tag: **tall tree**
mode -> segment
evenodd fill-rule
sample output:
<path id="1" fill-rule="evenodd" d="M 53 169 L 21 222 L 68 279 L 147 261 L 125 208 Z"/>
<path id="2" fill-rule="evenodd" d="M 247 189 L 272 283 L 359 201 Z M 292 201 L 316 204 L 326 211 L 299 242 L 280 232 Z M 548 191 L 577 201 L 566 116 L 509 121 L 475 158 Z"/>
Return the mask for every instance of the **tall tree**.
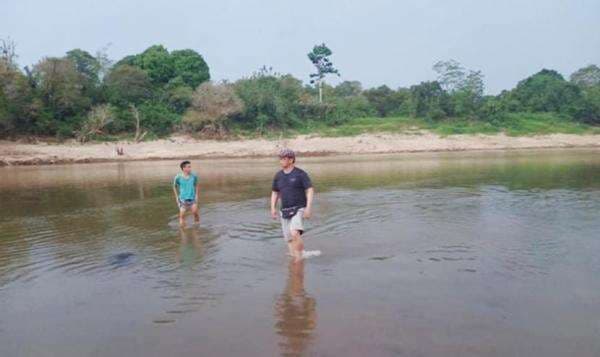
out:
<path id="1" fill-rule="evenodd" d="M 570 81 L 580 86 L 591 86 L 600 85 L 600 69 L 597 65 L 592 64 L 577 70 L 570 77 Z"/>
<path id="2" fill-rule="evenodd" d="M 45 58 L 34 66 L 33 73 L 36 82 L 36 86 L 47 109 L 52 113 L 53 119 L 59 122 L 66 121 L 71 117 L 75 117 L 87 111 L 90 105 L 90 99 L 84 95 L 85 78 L 77 70 L 75 63 L 69 59 L 65 58 Z M 54 124 L 49 127 L 51 131 L 59 128 Z"/>
<path id="3" fill-rule="evenodd" d="M 434 71 L 438 73 L 438 81 L 442 87 L 450 94 L 452 105 L 452 110 L 447 114 L 464 117 L 474 117 L 483 101 L 484 87 L 483 76 L 481 71 L 475 71 L 466 69 L 458 62 L 454 60 L 440 61 L 433 66 Z"/>
<path id="4" fill-rule="evenodd" d="M 454 60 L 450 60 L 446 61 L 438 61 L 433 67 L 434 71 L 439 75 L 437 80 L 444 89 L 451 93 L 458 91 L 466 91 L 481 96 L 484 90 L 483 75 L 480 71 L 475 71 L 466 69 L 458 62 Z"/>
<path id="5" fill-rule="evenodd" d="M 317 86 L 319 90 L 319 103 L 322 103 L 323 96 L 322 93 L 322 88 L 323 82 L 327 74 L 334 74 L 339 76 L 339 71 L 333 67 L 332 61 L 328 58 L 332 55 L 332 51 L 323 43 L 321 45 L 317 45 L 313 47 L 312 51 L 308 53 L 308 57 L 315 67 L 316 71 L 315 73 L 310 74 L 311 82 Z"/>
<path id="6" fill-rule="evenodd" d="M 152 85 L 149 77 L 145 71 L 137 67 L 125 64 L 117 66 L 105 77 L 104 81 L 107 91 L 109 101 L 114 104 L 121 107 L 127 107 L 130 105 L 137 105 L 148 99 L 152 96 Z"/>
<path id="7" fill-rule="evenodd" d="M 100 64 L 96 58 L 86 51 L 79 49 L 74 49 L 66 52 L 66 58 L 67 58 L 73 61 L 78 72 L 85 76 L 90 82 L 97 83 L 99 78 Z"/>
<path id="8" fill-rule="evenodd" d="M 16 45 L 14 41 L 9 38 L 5 39 L 0 39 L 0 59 L 3 63 L 9 67 L 13 68 L 17 67 L 16 59 L 17 59 L 16 49 Z"/>
<path id="9" fill-rule="evenodd" d="M 174 69 L 174 74 L 176 79 L 180 79 L 183 83 L 193 89 L 197 87 L 202 83 L 210 80 L 210 75 L 208 66 L 201 55 L 195 51 L 190 49 L 185 49 L 183 50 L 178 50 L 171 52 Z"/>
<path id="10" fill-rule="evenodd" d="M 519 82 L 516 88 L 511 91 L 511 98 L 517 100 L 520 104 L 520 110 L 535 112 L 557 112 L 567 114 L 574 114 L 581 102 L 583 98 L 580 88 L 574 84 L 566 81 L 561 74 L 553 70 L 544 69 L 539 72 Z"/>

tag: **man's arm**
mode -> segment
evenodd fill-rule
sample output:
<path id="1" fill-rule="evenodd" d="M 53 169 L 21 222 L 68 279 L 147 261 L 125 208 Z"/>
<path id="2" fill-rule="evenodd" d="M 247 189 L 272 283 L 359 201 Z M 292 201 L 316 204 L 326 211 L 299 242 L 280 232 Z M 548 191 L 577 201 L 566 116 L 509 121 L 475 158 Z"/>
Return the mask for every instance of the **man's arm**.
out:
<path id="1" fill-rule="evenodd" d="M 312 213 L 312 207 L 314 195 L 314 189 L 313 187 L 309 187 L 306 191 L 307 203 L 306 207 L 304 211 L 303 218 L 307 219 L 311 217 Z"/>
<path id="2" fill-rule="evenodd" d="M 278 217 L 277 211 L 276 209 L 277 201 L 278 201 L 280 197 L 280 193 L 276 191 L 272 191 L 271 198 L 271 215 L 273 219 L 277 219 Z"/>

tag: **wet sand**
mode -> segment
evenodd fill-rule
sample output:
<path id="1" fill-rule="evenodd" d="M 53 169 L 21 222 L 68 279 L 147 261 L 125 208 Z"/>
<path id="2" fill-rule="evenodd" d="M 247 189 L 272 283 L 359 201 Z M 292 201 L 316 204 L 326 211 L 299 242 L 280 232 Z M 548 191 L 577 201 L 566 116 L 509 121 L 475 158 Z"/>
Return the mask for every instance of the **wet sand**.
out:
<path id="1" fill-rule="evenodd" d="M 315 156 L 333 154 L 366 154 L 418 152 L 500 150 L 558 148 L 585 148 L 600 147 L 600 135 L 559 134 L 517 137 L 512 137 L 501 134 L 495 135 L 453 135 L 444 137 L 424 131 L 413 134 L 367 134 L 351 137 L 329 137 L 299 136 L 295 138 L 274 140 L 259 139 L 223 141 L 211 140 L 199 140 L 183 136 L 176 136 L 165 139 L 141 143 L 121 142 L 79 144 L 75 142 L 56 144 L 45 143 L 29 144 L 6 141 L 0 141 L 0 165 L 29 165 L 118 161 L 224 157 L 258 157 L 271 156 L 283 147 L 291 147 L 303 155 Z M 124 155 L 117 155 L 117 147 L 123 148 Z"/>

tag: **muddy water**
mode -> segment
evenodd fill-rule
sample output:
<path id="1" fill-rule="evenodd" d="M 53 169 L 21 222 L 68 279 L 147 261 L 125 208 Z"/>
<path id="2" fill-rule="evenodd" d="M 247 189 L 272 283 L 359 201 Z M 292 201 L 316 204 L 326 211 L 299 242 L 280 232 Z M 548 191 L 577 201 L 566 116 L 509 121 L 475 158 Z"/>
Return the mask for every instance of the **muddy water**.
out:
<path id="1" fill-rule="evenodd" d="M 0 168 L 0 356 L 239 356 L 307 355 L 330 356 L 600 356 L 600 151 L 545 151 L 309 158 L 298 163 L 311 174 L 317 190 L 315 213 L 306 236 L 307 249 L 321 249 L 323 255 L 295 265 L 288 262 L 278 224 L 267 217 L 268 197 L 276 160 L 204 160 L 192 162 L 201 177 L 201 227 L 180 230 L 174 223 L 176 210 L 170 184 L 178 163 L 171 161 L 12 168 Z"/>

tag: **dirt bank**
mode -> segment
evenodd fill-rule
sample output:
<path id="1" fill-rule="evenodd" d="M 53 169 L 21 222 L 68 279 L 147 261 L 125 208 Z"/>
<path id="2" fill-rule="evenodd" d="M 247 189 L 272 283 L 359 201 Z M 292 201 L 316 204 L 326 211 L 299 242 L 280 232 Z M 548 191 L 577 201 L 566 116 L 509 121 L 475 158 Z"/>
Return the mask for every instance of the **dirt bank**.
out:
<path id="1" fill-rule="evenodd" d="M 427 132 L 416 134 L 368 134 L 351 137 L 321 137 L 301 136 L 290 139 L 273 140 L 259 139 L 227 141 L 199 140 L 182 136 L 176 136 L 166 139 L 139 143 L 121 142 L 81 144 L 73 142 L 57 144 L 42 143 L 30 144 L 8 141 L 0 141 L 0 165 L 24 165 L 139 160 L 196 158 L 209 157 L 245 157 L 274 155 L 282 146 L 291 147 L 302 155 L 359 154 L 442 151 L 491 150 L 590 147 L 600 147 L 600 135 L 557 134 L 521 137 L 512 137 L 501 134 L 497 135 L 455 135 L 444 137 Z M 117 155 L 117 147 L 123 148 L 123 155 Z"/>

